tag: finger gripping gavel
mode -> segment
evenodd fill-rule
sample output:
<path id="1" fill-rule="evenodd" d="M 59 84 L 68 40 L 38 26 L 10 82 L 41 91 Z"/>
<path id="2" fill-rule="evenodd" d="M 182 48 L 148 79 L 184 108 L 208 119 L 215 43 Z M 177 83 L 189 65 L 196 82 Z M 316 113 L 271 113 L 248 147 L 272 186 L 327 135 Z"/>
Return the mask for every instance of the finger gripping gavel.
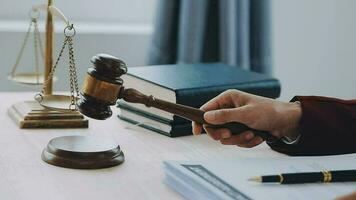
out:
<path id="1" fill-rule="evenodd" d="M 118 99 L 122 99 L 128 102 L 144 104 L 148 107 L 154 107 L 198 123 L 203 124 L 211 128 L 226 128 L 230 130 L 232 134 L 239 134 L 245 131 L 250 130 L 256 135 L 261 137 L 268 142 L 274 142 L 279 139 L 266 131 L 256 130 L 249 127 L 244 124 L 236 122 L 232 122 L 224 124 L 215 125 L 207 123 L 204 119 L 204 111 L 191 107 L 179 104 L 169 102 L 156 98 L 152 95 L 148 96 L 132 88 L 126 89 L 123 85 L 123 81 L 120 77 L 128 71 L 125 63 L 117 58 L 106 54 L 98 54 L 91 59 L 93 67 L 88 69 L 84 82 L 80 100 L 78 102 L 78 108 L 80 112 L 89 117 L 96 119 L 104 120 L 112 115 L 112 111 L 110 106 L 115 105 Z"/>

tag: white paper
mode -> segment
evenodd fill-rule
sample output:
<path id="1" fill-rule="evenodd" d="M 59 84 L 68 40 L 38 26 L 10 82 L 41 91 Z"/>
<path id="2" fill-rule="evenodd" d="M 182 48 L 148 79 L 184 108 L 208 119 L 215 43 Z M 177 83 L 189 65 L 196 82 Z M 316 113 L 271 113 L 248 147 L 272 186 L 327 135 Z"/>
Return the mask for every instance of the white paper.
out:
<path id="1" fill-rule="evenodd" d="M 248 158 L 226 161 L 207 161 L 199 162 L 195 161 L 183 162 L 166 162 L 166 183 L 181 194 L 188 199 L 275 199 L 273 200 L 282 199 L 296 200 L 307 199 L 333 199 L 338 196 L 346 194 L 356 190 L 356 182 L 340 183 L 323 183 L 301 184 L 286 185 L 276 184 L 264 184 L 247 181 L 250 178 L 256 176 L 300 172 L 312 172 L 326 170 L 337 170 L 356 169 L 356 154 L 350 154 L 348 155 L 316 157 L 297 157 L 275 158 Z M 205 170 L 218 177 L 217 179 L 206 177 Z M 220 181 L 226 182 L 223 185 Z M 237 196 L 242 195 L 242 197 Z"/>

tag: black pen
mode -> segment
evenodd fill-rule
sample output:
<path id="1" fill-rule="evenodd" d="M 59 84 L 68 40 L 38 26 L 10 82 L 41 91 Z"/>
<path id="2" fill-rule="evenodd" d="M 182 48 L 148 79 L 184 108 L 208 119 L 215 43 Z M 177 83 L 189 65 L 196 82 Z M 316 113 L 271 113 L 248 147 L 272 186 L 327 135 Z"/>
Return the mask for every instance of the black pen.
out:
<path id="1" fill-rule="evenodd" d="M 250 181 L 265 183 L 272 183 L 289 184 L 312 183 L 317 183 L 340 182 L 351 182 L 356 181 L 356 170 L 339 170 L 335 171 L 326 171 L 314 172 L 292 173 L 287 173 L 276 175 L 272 175 L 253 177 L 248 180 Z"/>

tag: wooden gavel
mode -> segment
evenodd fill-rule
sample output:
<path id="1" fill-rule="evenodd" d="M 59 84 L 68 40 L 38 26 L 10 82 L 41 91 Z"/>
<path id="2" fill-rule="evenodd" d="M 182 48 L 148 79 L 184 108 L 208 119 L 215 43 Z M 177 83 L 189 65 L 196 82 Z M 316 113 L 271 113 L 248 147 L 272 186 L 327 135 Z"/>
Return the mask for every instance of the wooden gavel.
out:
<path id="1" fill-rule="evenodd" d="M 179 104 L 169 102 L 156 98 L 152 95 L 148 96 L 132 88 L 126 89 L 123 85 L 123 81 L 120 77 L 128 71 L 125 63 L 117 58 L 106 54 L 99 54 L 90 59 L 94 66 L 94 67 L 88 69 L 81 94 L 81 98 L 78 102 L 78 108 L 80 112 L 89 117 L 96 119 L 104 120 L 112 115 L 112 112 L 110 106 L 115 105 L 118 99 L 123 99 L 128 102 L 144 104 L 148 107 L 154 107 L 198 123 L 204 124 L 210 128 L 226 128 L 230 130 L 232 134 L 239 134 L 250 129 L 255 135 L 259 136 L 268 142 L 274 142 L 279 139 L 266 131 L 256 130 L 249 127 L 244 124 L 236 122 L 232 122 L 224 124 L 215 125 L 207 123 L 204 119 L 204 111 L 191 107 Z"/>

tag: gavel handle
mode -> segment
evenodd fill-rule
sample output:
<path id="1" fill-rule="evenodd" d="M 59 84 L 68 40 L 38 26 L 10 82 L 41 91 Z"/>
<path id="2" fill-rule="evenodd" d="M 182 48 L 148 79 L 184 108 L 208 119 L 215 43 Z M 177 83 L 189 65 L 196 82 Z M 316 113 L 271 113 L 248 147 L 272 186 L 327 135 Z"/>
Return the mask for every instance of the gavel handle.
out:
<path id="1" fill-rule="evenodd" d="M 204 124 L 211 128 L 226 128 L 230 130 L 232 134 L 241 134 L 241 133 L 249 130 L 253 132 L 257 136 L 259 136 L 265 140 L 270 143 L 277 142 L 275 141 L 280 140 L 269 132 L 253 129 L 249 127 L 244 124 L 237 122 L 231 122 L 224 124 L 215 125 L 207 123 L 204 119 L 204 111 L 191 107 L 179 104 L 173 103 L 159 99 L 152 96 L 147 96 L 134 89 L 124 89 L 123 93 L 121 93 L 121 98 L 128 102 L 136 103 L 140 103 L 145 105 L 148 107 L 154 107 L 176 115 L 189 120 L 194 121 L 201 124 Z"/>
<path id="2" fill-rule="evenodd" d="M 176 104 L 159 99 L 155 98 L 154 99 L 151 103 L 151 106 L 168 112 L 179 116 L 189 120 L 194 121 L 201 124 L 205 124 L 210 128 L 226 128 L 230 130 L 232 134 L 239 134 L 249 130 L 253 132 L 256 136 L 259 136 L 268 142 L 275 142 L 279 139 L 266 131 L 264 131 L 253 129 L 249 127 L 242 123 L 236 122 L 231 122 L 223 124 L 215 125 L 207 123 L 204 119 L 204 111 L 191 107 L 179 104 Z"/>
<path id="3" fill-rule="evenodd" d="M 278 138 L 274 136 L 270 133 L 266 131 L 256 130 L 258 129 L 253 129 L 249 127 L 242 123 L 236 122 L 229 122 L 229 123 L 218 125 L 208 125 L 208 127 L 215 128 L 226 128 L 230 130 L 233 135 L 243 133 L 241 132 L 248 131 L 248 130 L 253 132 L 254 134 L 255 135 L 260 137 L 270 143 L 273 143 L 279 140 Z"/>

